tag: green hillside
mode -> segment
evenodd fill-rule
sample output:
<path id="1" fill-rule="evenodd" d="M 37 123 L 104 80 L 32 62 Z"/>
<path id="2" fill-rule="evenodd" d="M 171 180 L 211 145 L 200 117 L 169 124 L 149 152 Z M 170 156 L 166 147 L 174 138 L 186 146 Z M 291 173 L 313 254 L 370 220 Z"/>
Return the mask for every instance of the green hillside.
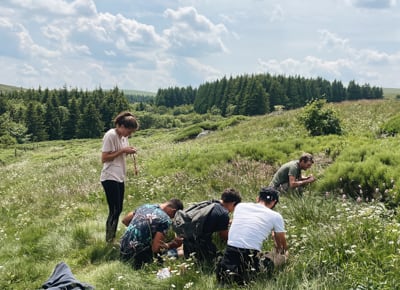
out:
<path id="1" fill-rule="evenodd" d="M 127 159 L 128 171 L 123 214 L 144 203 L 158 203 L 173 197 L 181 198 L 186 206 L 191 202 L 218 197 L 225 187 L 239 188 L 245 202 L 254 201 L 259 187 L 267 184 L 280 164 L 297 157 L 303 152 L 313 152 L 316 162 L 309 172 L 317 176 L 318 181 L 308 188 L 302 198 L 285 194 L 276 208 L 285 219 L 290 256 L 287 266 L 275 273 L 273 279 L 260 278 L 247 289 L 397 289 L 400 275 L 399 250 L 400 217 L 398 212 L 381 202 L 378 196 L 371 201 L 361 198 L 358 202 L 352 198 L 353 190 L 362 197 L 368 185 L 374 184 L 374 194 L 397 196 L 400 168 L 399 137 L 382 138 L 379 133 L 380 126 L 400 111 L 400 102 L 393 100 L 347 102 L 332 105 L 342 122 L 344 135 L 310 137 L 297 119 L 302 110 L 287 111 L 261 116 L 238 119 L 227 126 L 217 126 L 205 137 L 175 143 L 175 137 L 188 128 L 137 131 L 129 141 L 138 148 L 137 161 L 140 175 L 133 175 L 133 160 Z M 0 153 L 2 180 L 0 184 L 1 211 L 0 240 L 0 289 L 37 289 L 48 279 L 57 263 L 64 261 L 70 266 L 76 278 L 101 289 L 218 289 L 213 271 L 197 267 L 192 260 L 166 259 L 163 267 L 170 267 L 174 276 L 164 280 L 156 279 L 156 273 L 162 267 L 154 263 L 137 272 L 119 261 L 118 249 L 104 243 L 107 204 L 99 179 L 101 167 L 100 158 L 101 139 L 44 142 L 2 149 Z M 352 177 L 356 188 L 344 187 L 343 181 Z M 264 250 L 270 249 L 273 244 L 269 241 L 264 244 Z M 124 226 L 119 224 L 118 236 L 123 234 Z M 333 184 L 332 190 L 324 190 Z"/>
<path id="2" fill-rule="evenodd" d="M 8 85 L 0 84 L 0 91 L 5 92 L 13 91 L 15 90 L 19 90 L 23 88 Z"/>
<path id="3" fill-rule="evenodd" d="M 400 96 L 400 88 L 383 88 L 384 97 L 387 98 L 397 98 L 395 97 Z"/>
<path id="4" fill-rule="evenodd" d="M 125 95 L 131 95 L 136 96 L 134 95 L 147 96 L 154 96 L 157 94 L 153 92 L 138 90 L 128 89 L 124 89 L 121 91 L 123 91 Z M 0 91 L 8 91 L 19 90 L 22 88 L 20 87 L 12 86 L 10 85 L 0 84 Z"/>

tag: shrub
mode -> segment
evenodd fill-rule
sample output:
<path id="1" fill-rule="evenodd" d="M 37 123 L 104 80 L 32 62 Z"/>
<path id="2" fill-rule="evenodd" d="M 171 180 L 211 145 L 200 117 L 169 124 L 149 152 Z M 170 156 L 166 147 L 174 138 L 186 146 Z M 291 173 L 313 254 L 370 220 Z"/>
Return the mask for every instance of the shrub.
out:
<path id="1" fill-rule="evenodd" d="M 233 126 L 238 124 L 242 121 L 247 119 L 247 117 L 240 115 L 235 115 L 237 116 L 230 117 L 223 120 L 219 122 L 218 123 L 218 129 L 223 129 L 227 127 Z"/>
<path id="2" fill-rule="evenodd" d="M 13 137 L 7 134 L 6 135 L 0 136 L 0 145 L 13 145 L 17 143 L 17 142 L 16 138 Z"/>
<path id="3" fill-rule="evenodd" d="M 180 132 L 178 133 L 174 139 L 175 142 L 185 141 L 186 140 L 195 138 L 198 134 L 202 132 L 204 130 L 198 125 L 193 125 L 184 129 Z"/>
<path id="4" fill-rule="evenodd" d="M 388 120 L 388 121 L 381 126 L 380 130 L 381 134 L 386 134 L 394 136 L 395 135 L 400 132 L 400 115 L 396 115 Z"/>
<path id="5" fill-rule="evenodd" d="M 319 100 L 314 100 L 305 106 L 303 113 L 299 118 L 300 122 L 304 123 L 304 125 L 308 132 L 313 136 L 327 135 L 331 134 L 342 135 L 342 130 L 339 119 L 336 114 L 336 113 L 333 109 L 324 107 L 326 103 L 326 99 L 321 99 Z"/>
<path id="6" fill-rule="evenodd" d="M 393 152 L 392 148 L 395 144 L 389 140 L 385 140 L 377 144 L 363 144 L 362 142 L 354 143 L 342 151 L 333 164 L 324 173 L 324 177 L 320 179 L 316 186 L 318 191 L 325 192 L 331 192 L 338 195 L 366 201 L 377 200 L 383 201 L 391 207 L 398 205 L 399 197 L 399 193 L 395 185 L 398 180 L 395 180 L 397 168 L 400 163 L 400 155 Z"/>
<path id="7" fill-rule="evenodd" d="M 217 129 L 218 128 L 218 124 L 217 122 L 210 121 L 206 121 L 202 122 L 196 125 L 202 128 L 204 130 L 213 130 L 213 131 Z"/>

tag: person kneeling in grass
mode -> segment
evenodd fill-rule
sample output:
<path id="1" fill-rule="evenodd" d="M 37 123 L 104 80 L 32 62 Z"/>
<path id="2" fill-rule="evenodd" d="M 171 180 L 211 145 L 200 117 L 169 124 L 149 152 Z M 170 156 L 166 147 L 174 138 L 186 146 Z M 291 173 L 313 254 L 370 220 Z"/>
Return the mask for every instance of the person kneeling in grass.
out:
<path id="1" fill-rule="evenodd" d="M 294 191 L 301 196 L 304 190 L 305 186 L 312 183 L 316 181 L 315 177 L 311 174 L 307 176 L 302 176 L 302 171 L 310 169 L 314 163 L 314 159 L 312 155 L 308 153 L 305 153 L 297 160 L 290 161 L 282 165 L 274 175 L 272 180 L 269 185 L 270 186 L 276 189 L 281 193 L 284 193 L 290 191 Z"/>
<path id="2" fill-rule="evenodd" d="M 136 269 L 140 269 L 146 263 L 152 263 L 154 254 L 159 254 L 161 250 L 177 248 L 182 245 L 182 239 L 177 237 L 169 243 L 165 242 L 166 233 L 171 225 L 172 219 L 175 215 L 176 211 L 183 209 L 183 203 L 178 199 L 172 199 L 161 204 L 144 204 L 132 212 L 128 213 L 121 222 L 126 225 L 127 229 L 121 239 L 120 250 L 120 257 L 122 261 L 130 263 Z"/>
<path id="3" fill-rule="evenodd" d="M 251 280 L 255 279 L 257 274 L 264 271 L 266 275 L 270 275 L 275 266 L 281 266 L 286 260 L 288 256 L 283 217 L 278 213 L 272 210 L 279 201 L 279 192 L 271 187 L 265 187 L 260 190 L 256 203 L 241 203 L 236 206 L 233 215 L 232 223 L 229 232 L 227 247 L 221 260 L 217 263 L 216 272 L 218 282 L 222 285 L 230 284 L 247 285 Z M 262 254 L 261 249 L 263 242 L 271 233 L 275 243 L 275 249 L 267 254 Z"/>
<path id="4" fill-rule="evenodd" d="M 195 236 L 184 236 L 183 243 L 183 247 L 185 258 L 189 258 L 193 254 L 195 254 L 196 260 L 201 263 L 210 264 L 214 265 L 215 261 L 219 254 L 216 246 L 213 241 L 213 234 L 217 232 L 222 242 L 227 243 L 230 219 L 229 213 L 233 212 L 236 205 L 241 202 L 241 197 L 240 192 L 232 188 L 227 188 L 222 192 L 220 200 L 213 200 L 211 201 L 213 205 L 211 210 L 207 214 L 203 216 L 204 224 L 200 233 Z"/>

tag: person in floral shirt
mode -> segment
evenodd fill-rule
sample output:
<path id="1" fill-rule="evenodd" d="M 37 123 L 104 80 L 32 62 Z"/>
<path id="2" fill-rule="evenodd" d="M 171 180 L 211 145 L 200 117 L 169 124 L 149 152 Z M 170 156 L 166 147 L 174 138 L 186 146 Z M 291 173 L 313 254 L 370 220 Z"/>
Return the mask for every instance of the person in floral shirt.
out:
<path id="1" fill-rule="evenodd" d="M 120 250 L 120 256 L 122 261 L 130 263 L 136 269 L 140 269 L 146 263 L 152 263 L 154 255 L 165 249 L 173 249 L 182 246 L 182 239 L 177 237 L 169 243 L 165 243 L 166 234 L 171 224 L 177 210 L 183 209 L 183 203 L 178 199 L 172 199 L 161 204 L 145 204 L 136 209 L 125 216 L 122 221 L 127 227 L 125 232 L 121 239 Z"/>

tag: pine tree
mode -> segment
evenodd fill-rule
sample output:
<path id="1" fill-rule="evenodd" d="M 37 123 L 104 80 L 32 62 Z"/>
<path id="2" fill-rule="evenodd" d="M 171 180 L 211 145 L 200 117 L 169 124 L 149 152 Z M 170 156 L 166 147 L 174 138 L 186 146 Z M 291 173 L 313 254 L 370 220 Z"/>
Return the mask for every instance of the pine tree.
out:
<path id="1" fill-rule="evenodd" d="M 103 133 L 104 123 L 100 118 L 100 114 L 94 103 L 90 102 L 81 115 L 78 123 L 78 127 L 77 138 L 97 138 L 101 137 Z"/>
<path id="2" fill-rule="evenodd" d="M 27 126 L 27 134 L 30 135 L 30 139 L 35 142 L 48 140 L 48 136 L 47 133 L 45 129 L 44 120 L 44 109 L 43 109 L 41 104 L 30 102 L 28 105 L 25 118 Z"/>
<path id="3" fill-rule="evenodd" d="M 77 103 L 77 101 L 75 97 L 73 97 L 71 101 L 69 106 L 68 111 L 69 112 L 68 117 L 64 125 L 64 133 L 63 135 L 65 140 L 73 139 L 77 137 L 77 132 L 79 116 L 80 115 L 79 111 L 79 107 Z"/>
<path id="4" fill-rule="evenodd" d="M 61 121 L 59 113 L 58 102 L 57 98 L 52 95 L 48 97 L 46 104 L 45 125 L 49 140 L 58 140 L 62 139 L 62 135 L 63 129 L 62 131 Z"/>

